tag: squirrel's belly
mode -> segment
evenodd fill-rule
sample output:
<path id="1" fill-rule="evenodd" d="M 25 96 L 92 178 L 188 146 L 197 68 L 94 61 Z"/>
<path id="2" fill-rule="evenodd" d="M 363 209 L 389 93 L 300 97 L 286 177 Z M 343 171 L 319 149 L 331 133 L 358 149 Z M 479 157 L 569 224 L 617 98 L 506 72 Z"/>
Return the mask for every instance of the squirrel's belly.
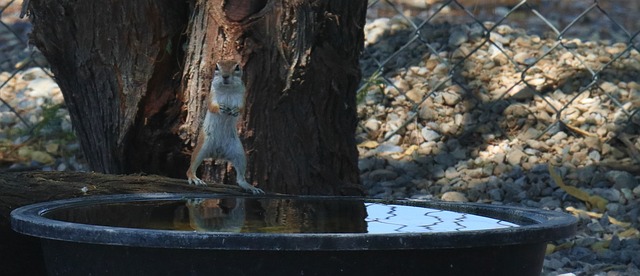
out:
<path id="1" fill-rule="evenodd" d="M 237 127 L 237 118 L 224 115 L 213 115 L 207 114 L 203 127 L 203 130 L 206 134 L 205 146 L 212 155 L 220 155 L 221 152 L 225 152 L 225 149 L 231 145 L 228 144 L 238 139 L 236 125 Z"/>

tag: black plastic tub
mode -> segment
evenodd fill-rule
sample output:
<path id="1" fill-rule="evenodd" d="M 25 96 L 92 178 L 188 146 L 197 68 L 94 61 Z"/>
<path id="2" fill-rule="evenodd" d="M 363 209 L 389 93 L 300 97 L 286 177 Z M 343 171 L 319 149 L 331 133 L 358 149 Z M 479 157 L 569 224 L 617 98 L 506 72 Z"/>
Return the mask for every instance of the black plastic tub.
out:
<path id="1" fill-rule="evenodd" d="M 40 238 L 49 275 L 540 275 L 547 242 L 573 236 L 577 219 L 564 213 L 493 205 L 461 203 L 401 201 L 381 201 L 369 199 L 301 196 L 297 197 L 240 197 L 210 194 L 139 194 L 89 197 L 41 203 L 18 208 L 12 212 L 12 228 L 19 233 Z"/>

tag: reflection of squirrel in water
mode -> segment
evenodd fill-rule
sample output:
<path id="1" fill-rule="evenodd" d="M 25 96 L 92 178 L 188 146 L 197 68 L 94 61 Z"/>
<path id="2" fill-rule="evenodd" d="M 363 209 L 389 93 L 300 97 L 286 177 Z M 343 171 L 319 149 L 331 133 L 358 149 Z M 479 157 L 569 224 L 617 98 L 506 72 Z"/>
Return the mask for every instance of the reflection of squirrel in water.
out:
<path id="1" fill-rule="evenodd" d="M 188 217 L 189 225 L 193 230 L 200 231 L 225 232 L 241 232 L 245 222 L 245 198 L 222 198 L 220 199 L 189 199 L 185 205 L 188 209 Z"/>
<path id="2" fill-rule="evenodd" d="M 226 160 L 232 163 L 235 169 L 237 184 L 244 189 L 255 194 L 265 193 L 260 189 L 255 187 L 245 181 L 246 158 L 243 146 L 238 136 L 237 129 L 238 116 L 243 112 L 244 104 L 245 88 L 241 79 L 242 73 L 236 61 L 219 61 L 212 82 L 211 91 L 207 98 L 208 109 L 206 113 L 202 128 L 199 134 L 196 147 L 193 152 L 187 176 L 190 185 L 205 185 L 207 184 L 196 176 L 196 172 L 203 159 L 209 157 Z"/>

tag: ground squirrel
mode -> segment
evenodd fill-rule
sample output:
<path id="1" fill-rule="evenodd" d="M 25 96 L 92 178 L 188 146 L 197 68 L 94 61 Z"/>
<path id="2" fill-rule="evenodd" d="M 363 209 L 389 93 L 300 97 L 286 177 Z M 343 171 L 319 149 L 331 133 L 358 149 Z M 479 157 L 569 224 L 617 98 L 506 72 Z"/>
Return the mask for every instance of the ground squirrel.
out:
<path id="1" fill-rule="evenodd" d="M 205 185 L 207 184 L 196 176 L 196 171 L 204 158 L 222 159 L 231 162 L 235 169 L 237 184 L 244 189 L 255 194 L 265 193 L 260 189 L 255 187 L 245 181 L 246 158 L 243 146 L 238 136 L 237 129 L 238 116 L 243 112 L 244 105 L 245 87 L 241 80 L 242 72 L 236 61 L 218 61 L 211 86 L 211 90 L 207 98 L 208 109 L 206 113 L 202 128 L 199 134 L 196 147 L 192 154 L 190 165 L 187 174 L 189 184 L 198 185 Z"/>

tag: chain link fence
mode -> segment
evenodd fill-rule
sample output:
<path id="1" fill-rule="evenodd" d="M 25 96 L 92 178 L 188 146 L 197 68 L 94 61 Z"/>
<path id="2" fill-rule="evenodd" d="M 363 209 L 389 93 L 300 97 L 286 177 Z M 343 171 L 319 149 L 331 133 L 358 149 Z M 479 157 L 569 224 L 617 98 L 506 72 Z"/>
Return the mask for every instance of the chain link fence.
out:
<path id="1" fill-rule="evenodd" d="M 618 159 L 626 154 L 634 161 L 640 160 L 637 148 L 640 98 L 638 33 L 640 29 L 630 10 L 639 11 L 637 3 L 626 1 L 517 1 L 505 0 L 483 1 L 467 0 L 449 1 L 427 0 L 371 0 L 369 4 L 365 51 L 362 58 L 363 81 L 358 93 L 359 102 L 365 107 L 358 110 L 361 121 L 358 137 L 362 141 L 393 142 L 412 152 L 422 145 L 442 139 L 442 135 L 475 144 L 500 144 L 499 138 L 541 141 L 562 131 L 578 138 L 613 144 L 624 153 L 613 151 Z M 61 107 L 63 103 L 59 92 L 49 92 L 44 95 L 58 97 L 53 100 L 36 100 L 34 104 L 23 104 L 17 95 L 31 91 L 27 87 L 33 79 L 52 78 L 45 61 L 36 49 L 28 43 L 29 22 L 19 18 L 22 0 L 0 0 L 1 21 L 0 26 L 0 124 L 0 139 L 13 139 L 9 144 L 2 142 L 4 164 L 22 160 L 6 152 L 16 151 L 16 145 L 32 138 L 31 134 L 43 128 L 42 122 L 50 123 L 45 106 Z M 68 119 L 54 122 L 70 133 Z M 23 129 L 18 139 L 9 129 Z M 67 116 L 55 108 L 53 114 Z"/>
<path id="2" fill-rule="evenodd" d="M 2 15 L 2 19 L 0 29 L 1 41 L 0 48 L 2 55 L 0 58 L 0 65 L 3 73 L 9 73 L 2 76 L 2 84 L 0 84 L 0 89 L 6 87 L 9 83 L 20 71 L 29 66 L 28 61 L 33 53 L 25 53 L 28 46 L 26 39 L 26 33 L 28 30 L 27 24 L 17 22 L 15 14 L 10 14 L 16 10 L 9 9 L 15 1 L 4 1 L 0 5 L 0 11 Z M 0 97 L 4 108 L 11 112 L 26 125 L 30 125 L 10 103 L 4 99 L 9 97 Z"/>
<path id="3" fill-rule="evenodd" d="M 29 34 L 32 27 L 27 18 L 21 18 L 23 0 L 1 0 L 0 5 L 0 121 L 0 172 L 7 171 L 41 169 L 49 170 L 84 169 L 83 165 L 77 162 L 76 157 L 80 153 L 78 144 L 72 131 L 68 112 L 64 107 L 64 100 L 45 59 L 37 49 L 29 43 Z"/>
<path id="4" fill-rule="evenodd" d="M 490 158 L 492 147 L 514 148 L 514 144 L 521 143 L 524 154 L 506 162 L 529 169 L 541 162 L 573 168 L 587 165 L 604 164 L 633 170 L 640 157 L 637 151 L 640 98 L 640 67 L 639 40 L 640 26 L 634 18 L 640 4 L 627 1 L 498 1 L 377 0 L 369 2 L 368 23 L 366 29 L 366 45 L 362 60 L 364 79 L 358 92 L 360 124 L 358 138 L 362 142 L 378 142 L 361 144 L 361 148 L 378 150 L 361 150 L 365 155 L 396 151 L 396 160 L 419 150 L 433 154 L 437 149 L 428 145 L 453 139 L 470 148 L 461 156 Z"/>

